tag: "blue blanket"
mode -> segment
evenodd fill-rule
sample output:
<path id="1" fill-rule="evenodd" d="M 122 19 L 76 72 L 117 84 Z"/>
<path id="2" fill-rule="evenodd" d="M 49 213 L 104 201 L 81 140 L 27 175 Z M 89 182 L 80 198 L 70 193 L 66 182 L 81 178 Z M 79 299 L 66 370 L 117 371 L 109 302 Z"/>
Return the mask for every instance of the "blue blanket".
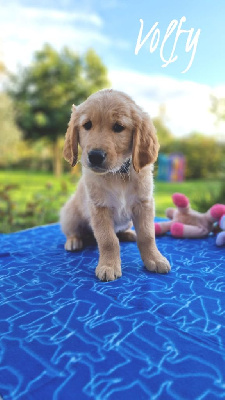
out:
<path id="1" fill-rule="evenodd" d="M 80 252 L 72 253 L 64 251 L 64 237 L 58 224 L 37 228 L 9 235 L 0 235 L 0 396 L 5 400 L 55 400 L 96 399 L 100 400 L 141 399 L 204 399 L 211 400 L 225 397 L 225 248 L 217 248 L 214 235 L 203 239 L 175 239 L 168 235 L 156 239 L 158 248 L 171 261 L 172 271 L 167 275 L 159 275 L 148 272 L 143 265 L 135 243 L 121 243 L 122 278 L 110 283 L 99 282 L 94 274 L 98 258 L 97 246 L 91 246 Z"/>

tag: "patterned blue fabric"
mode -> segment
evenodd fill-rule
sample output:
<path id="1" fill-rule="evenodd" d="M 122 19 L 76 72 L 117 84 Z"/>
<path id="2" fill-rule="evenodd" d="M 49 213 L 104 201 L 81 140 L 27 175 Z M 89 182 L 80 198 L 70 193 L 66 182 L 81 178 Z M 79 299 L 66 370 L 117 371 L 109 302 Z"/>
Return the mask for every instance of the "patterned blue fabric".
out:
<path id="1" fill-rule="evenodd" d="M 27 400 L 122 399 L 205 399 L 209 400 L 225 398 L 225 249 L 216 247 L 214 235 L 202 240 L 175 239 L 168 235 L 157 239 L 158 248 L 168 257 L 172 265 L 172 271 L 167 276 L 149 273 L 143 266 L 135 243 L 121 243 L 123 277 L 115 282 L 104 283 L 97 280 L 94 273 L 99 253 L 94 245 L 81 252 L 71 253 L 64 251 L 64 237 L 58 224 L 50 226 L 37 228 L 9 235 L 0 235 L 0 392 L 4 400 Z"/>

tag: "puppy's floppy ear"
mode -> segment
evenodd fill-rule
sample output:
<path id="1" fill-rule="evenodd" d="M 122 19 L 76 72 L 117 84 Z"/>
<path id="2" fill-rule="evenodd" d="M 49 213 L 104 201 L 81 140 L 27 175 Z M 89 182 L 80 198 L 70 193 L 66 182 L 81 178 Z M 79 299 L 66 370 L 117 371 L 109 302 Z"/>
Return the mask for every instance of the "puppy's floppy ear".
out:
<path id="1" fill-rule="evenodd" d="M 147 113 L 142 112 L 142 115 L 139 114 L 138 118 L 135 118 L 135 127 L 133 137 L 133 143 L 132 158 L 133 166 L 136 172 L 138 172 L 144 167 L 149 164 L 151 164 L 155 162 L 158 156 L 159 146 L 155 128 L 150 118 Z"/>
<path id="2" fill-rule="evenodd" d="M 72 108 L 72 112 L 65 138 L 63 153 L 64 158 L 72 165 L 70 166 L 75 166 L 77 162 L 78 154 L 78 130 L 75 123 L 76 119 L 76 108 L 73 104 Z"/>

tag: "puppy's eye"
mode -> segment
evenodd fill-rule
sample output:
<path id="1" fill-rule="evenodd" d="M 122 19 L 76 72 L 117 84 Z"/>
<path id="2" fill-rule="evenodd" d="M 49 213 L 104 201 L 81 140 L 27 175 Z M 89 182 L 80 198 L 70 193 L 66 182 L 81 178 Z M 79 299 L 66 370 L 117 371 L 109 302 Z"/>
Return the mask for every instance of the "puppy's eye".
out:
<path id="1" fill-rule="evenodd" d="M 86 130 L 90 130 L 92 127 L 92 123 L 90 120 L 86 122 L 83 126 L 85 129 Z"/>
<path id="2" fill-rule="evenodd" d="M 121 124 L 117 123 L 116 122 L 113 126 L 113 130 L 115 133 L 119 133 L 123 131 L 125 129 Z"/>

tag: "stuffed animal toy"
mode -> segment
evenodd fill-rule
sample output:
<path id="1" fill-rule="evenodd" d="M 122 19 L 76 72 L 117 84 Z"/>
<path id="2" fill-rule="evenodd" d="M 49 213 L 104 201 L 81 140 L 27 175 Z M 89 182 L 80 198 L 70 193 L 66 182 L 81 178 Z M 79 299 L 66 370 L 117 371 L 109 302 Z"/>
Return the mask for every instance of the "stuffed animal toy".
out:
<path id="1" fill-rule="evenodd" d="M 194 210 L 190 207 L 189 199 L 183 194 L 179 193 L 175 193 L 172 197 L 173 202 L 177 208 L 168 208 L 166 211 L 166 216 L 171 220 L 169 221 L 155 223 L 155 232 L 156 236 L 161 235 L 169 231 L 170 231 L 172 236 L 179 238 L 200 238 L 208 235 L 213 229 L 215 222 L 219 222 L 222 216 L 225 215 L 225 205 L 221 204 L 216 204 L 209 209 L 206 213 L 201 213 Z M 220 239 L 218 239 L 220 243 Z"/>
<path id="2" fill-rule="evenodd" d="M 219 246 L 221 246 L 225 245 L 225 213 L 221 218 L 219 224 L 219 225 L 222 230 L 222 232 L 218 233 L 216 240 L 216 244 Z"/>

